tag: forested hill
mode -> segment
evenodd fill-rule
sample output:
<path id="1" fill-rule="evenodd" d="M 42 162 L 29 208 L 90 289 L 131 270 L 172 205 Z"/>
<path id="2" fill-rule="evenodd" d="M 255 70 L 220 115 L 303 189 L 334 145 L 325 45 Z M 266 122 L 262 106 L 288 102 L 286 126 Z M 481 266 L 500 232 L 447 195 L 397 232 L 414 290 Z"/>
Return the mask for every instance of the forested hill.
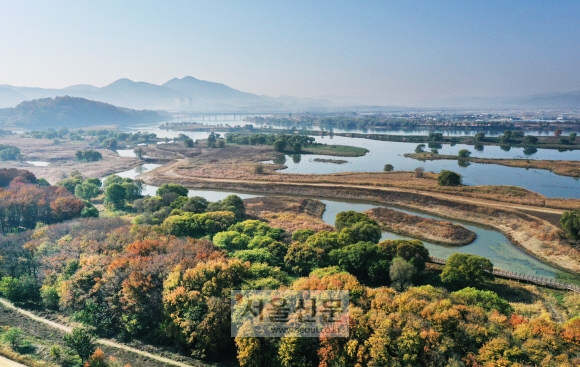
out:
<path id="1" fill-rule="evenodd" d="M 167 117 L 157 111 L 143 110 L 135 110 L 117 107 L 109 104 L 76 97 L 62 96 L 64 97 L 46 98 L 23 102 L 12 108 L 0 109 L 0 124 L 7 126 L 38 127 L 51 127 L 56 126 L 79 127 L 94 125 L 106 125 L 110 124 L 123 125 L 137 123 L 158 122 L 163 120 Z"/>

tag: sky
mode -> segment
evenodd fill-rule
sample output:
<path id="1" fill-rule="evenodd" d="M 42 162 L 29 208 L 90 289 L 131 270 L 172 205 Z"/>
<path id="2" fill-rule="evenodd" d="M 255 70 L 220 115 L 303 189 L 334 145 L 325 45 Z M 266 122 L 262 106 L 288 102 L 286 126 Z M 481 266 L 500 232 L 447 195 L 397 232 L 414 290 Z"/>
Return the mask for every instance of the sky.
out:
<path id="1" fill-rule="evenodd" d="M 57 88 L 78 84 L 106 85 L 120 78 L 161 84 L 174 77 L 193 76 L 200 79 L 223 83 L 239 90 L 268 96 L 318 97 L 328 95 L 352 96 L 366 102 L 386 104 L 413 104 L 421 101 L 460 97 L 512 96 L 580 90 L 580 1 L 546 0 L 395 1 L 253 0 L 235 1 L 57 1 L 0 0 L 0 84 Z"/>

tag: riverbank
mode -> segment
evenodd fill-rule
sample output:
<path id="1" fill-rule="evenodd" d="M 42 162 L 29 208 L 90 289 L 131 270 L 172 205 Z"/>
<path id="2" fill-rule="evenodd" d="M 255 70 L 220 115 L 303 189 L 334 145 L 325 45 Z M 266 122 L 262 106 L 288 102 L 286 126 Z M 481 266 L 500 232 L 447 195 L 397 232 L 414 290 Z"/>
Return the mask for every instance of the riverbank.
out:
<path id="1" fill-rule="evenodd" d="M 287 231 L 292 232 L 301 229 L 310 229 L 316 232 L 323 230 L 332 231 L 335 229 L 322 221 L 322 216 L 325 210 L 325 204 L 318 200 L 306 198 L 301 198 L 285 196 L 264 196 L 250 199 L 244 199 L 244 203 L 246 208 L 246 212 L 249 216 L 264 220 L 274 227 L 282 228 Z"/>
<path id="2" fill-rule="evenodd" d="M 459 196 L 441 194 L 408 189 L 389 187 L 370 187 L 333 183 L 264 182 L 246 179 L 212 179 L 183 174 L 172 165 L 160 167 L 141 176 L 147 183 L 158 186 L 164 183 L 178 183 L 190 188 L 222 190 L 277 195 L 293 195 L 302 197 L 325 198 L 335 198 L 349 200 L 360 200 L 421 211 L 450 219 L 470 222 L 487 226 L 501 232 L 517 246 L 542 261 L 562 270 L 576 272 L 580 272 L 580 250 L 566 239 L 562 230 L 545 220 L 522 211 L 546 213 L 561 215 L 561 210 L 538 207 L 528 205 L 500 203 L 481 199 L 475 200 Z"/>
<path id="3" fill-rule="evenodd" d="M 278 161 L 278 153 L 268 146 L 227 145 L 222 149 L 200 148 L 186 148 L 182 146 L 176 145 L 170 149 L 176 149 L 173 156 L 185 158 L 185 154 L 190 154 L 189 159 L 179 159 L 175 162 L 165 166 L 163 170 L 187 177 L 195 177 L 211 179 L 237 179 L 277 183 L 276 182 L 341 184 L 361 186 L 398 188 L 413 191 L 427 191 L 435 193 L 518 204 L 541 207 L 570 210 L 580 207 L 580 200 L 574 199 L 549 198 L 534 192 L 515 186 L 438 186 L 436 173 L 424 172 L 423 177 L 419 177 L 413 172 L 403 171 L 381 172 L 347 172 L 328 174 L 303 174 L 283 173 L 286 166 L 283 161 Z M 157 157 L 156 150 L 165 155 L 160 150 L 168 147 L 149 146 L 147 156 Z M 274 162 L 270 164 L 263 164 L 261 171 L 256 171 L 256 165 L 262 162 Z M 552 223 L 556 223 L 560 218 L 552 218 Z"/>
<path id="4" fill-rule="evenodd" d="M 374 208 L 365 212 L 368 216 L 376 221 L 383 230 L 410 237 L 442 245 L 453 246 L 461 246 L 466 245 L 474 241 L 476 237 L 475 233 L 462 226 L 445 221 L 407 214 L 403 212 L 387 208 L 382 207 L 380 208 Z"/>
<path id="5" fill-rule="evenodd" d="M 178 131 L 207 132 L 233 132 L 244 135 L 263 134 L 292 134 L 297 132 L 303 135 L 326 136 L 339 136 L 384 141 L 398 142 L 417 143 L 460 144 L 475 145 L 501 146 L 508 145 L 512 147 L 529 147 L 545 149 L 556 149 L 571 150 L 580 149 L 580 140 L 576 140 L 570 141 L 567 136 L 534 136 L 539 140 L 532 144 L 525 142 L 523 137 L 513 138 L 507 143 L 498 137 L 486 137 L 482 140 L 476 141 L 474 136 L 443 136 L 435 141 L 428 135 L 385 134 L 381 133 L 334 132 L 322 129 L 323 130 L 300 129 L 288 128 L 254 127 L 250 129 L 240 126 L 225 126 L 207 125 L 199 123 L 172 123 L 160 126 L 160 128 Z M 568 139 L 565 143 L 560 140 L 560 138 Z M 486 129 L 482 127 L 475 130 L 483 130 Z M 502 130 L 510 130 L 510 128 L 506 128 Z"/>
<path id="6" fill-rule="evenodd" d="M 505 166 L 530 169 L 541 169 L 550 171 L 558 175 L 573 177 L 580 177 L 580 163 L 576 161 L 556 160 L 544 160 L 522 159 L 487 158 L 471 157 L 458 158 L 458 156 L 450 155 L 443 155 L 426 152 L 421 153 L 408 153 L 403 155 L 406 157 L 424 161 L 427 160 L 457 160 L 459 159 L 465 162 L 469 162 L 485 164 L 496 164 Z"/>
<path id="7" fill-rule="evenodd" d="M 40 139 L 21 137 L 16 135 L 0 136 L 0 144 L 13 145 L 18 147 L 21 151 L 22 161 L 0 161 L 0 168 L 13 168 L 24 169 L 34 173 L 36 177 L 45 178 L 50 184 L 54 184 L 60 180 L 69 176 L 72 171 L 78 171 L 87 177 L 101 177 L 138 166 L 141 162 L 138 158 L 120 157 L 115 151 L 102 148 L 92 148 L 88 142 L 83 140 L 79 141 L 64 140 L 56 144 L 50 139 Z M 102 159 L 95 162 L 81 162 L 76 159 L 75 152 L 85 149 L 93 149 L 101 153 Z M 25 161 L 39 161 L 49 164 L 46 166 L 36 166 Z"/>

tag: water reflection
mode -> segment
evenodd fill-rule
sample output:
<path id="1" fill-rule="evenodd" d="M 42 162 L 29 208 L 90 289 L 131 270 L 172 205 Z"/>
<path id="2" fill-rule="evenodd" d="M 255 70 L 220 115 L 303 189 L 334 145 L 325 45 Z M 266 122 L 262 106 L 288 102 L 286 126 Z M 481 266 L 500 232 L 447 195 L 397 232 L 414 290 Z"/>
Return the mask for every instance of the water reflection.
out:
<path id="1" fill-rule="evenodd" d="M 511 146 L 509 145 L 500 145 L 500 149 L 504 151 L 509 152 L 511 150 Z"/>
<path id="2" fill-rule="evenodd" d="M 468 160 L 462 159 L 458 159 L 457 163 L 459 167 L 467 167 L 471 164 Z"/>
<path id="3" fill-rule="evenodd" d="M 523 151 L 524 155 L 532 155 L 538 152 L 538 149 L 534 147 L 525 147 Z"/>
<path id="4" fill-rule="evenodd" d="M 286 163 L 286 155 L 282 154 L 280 154 L 275 157 L 273 161 L 274 164 L 280 164 L 282 165 Z M 299 159 L 298 162 L 294 161 L 294 159 L 293 158 L 294 163 L 299 163 L 300 161 Z"/>

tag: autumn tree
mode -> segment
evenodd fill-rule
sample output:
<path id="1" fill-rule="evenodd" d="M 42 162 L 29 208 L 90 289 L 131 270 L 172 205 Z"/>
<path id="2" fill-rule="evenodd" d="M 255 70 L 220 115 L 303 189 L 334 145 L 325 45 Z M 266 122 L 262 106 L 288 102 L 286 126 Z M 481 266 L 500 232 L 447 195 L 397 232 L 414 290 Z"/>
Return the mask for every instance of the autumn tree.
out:
<path id="1" fill-rule="evenodd" d="M 198 264 L 195 268 L 185 269 L 177 268 L 170 274 L 165 282 L 163 303 L 172 326 L 190 348 L 193 355 L 200 357 L 223 355 L 224 351 L 231 351 L 234 347 L 232 338 L 230 336 L 230 295 L 232 290 L 239 289 L 246 279 L 250 277 L 249 264 L 243 263 L 238 260 L 216 260 Z"/>

